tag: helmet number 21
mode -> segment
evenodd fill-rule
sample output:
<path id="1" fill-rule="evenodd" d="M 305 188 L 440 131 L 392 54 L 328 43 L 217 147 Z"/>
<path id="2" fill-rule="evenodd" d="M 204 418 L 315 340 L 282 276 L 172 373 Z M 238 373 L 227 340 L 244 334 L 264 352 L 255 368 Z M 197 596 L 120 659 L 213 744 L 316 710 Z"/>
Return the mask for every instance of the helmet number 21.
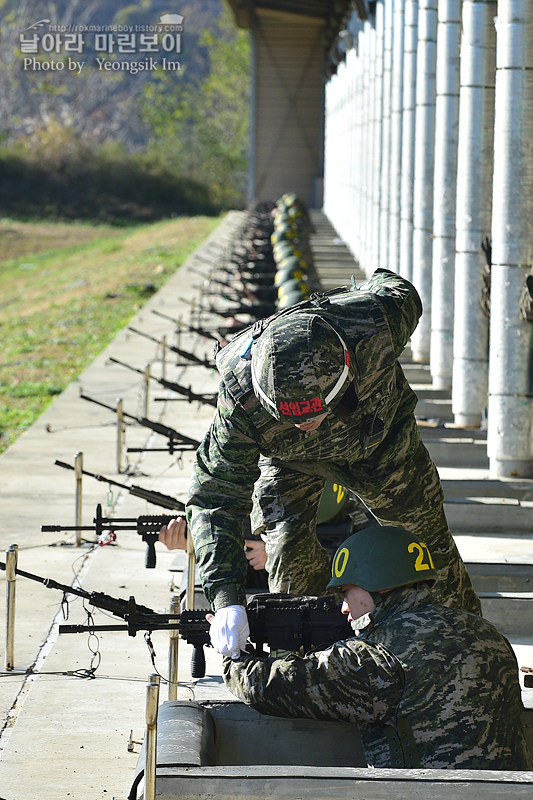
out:
<path id="1" fill-rule="evenodd" d="M 411 542 L 408 547 L 408 552 L 411 553 L 416 552 L 417 554 L 415 562 L 415 571 L 422 571 L 435 568 L 428 548 L 424 543 Z"/>

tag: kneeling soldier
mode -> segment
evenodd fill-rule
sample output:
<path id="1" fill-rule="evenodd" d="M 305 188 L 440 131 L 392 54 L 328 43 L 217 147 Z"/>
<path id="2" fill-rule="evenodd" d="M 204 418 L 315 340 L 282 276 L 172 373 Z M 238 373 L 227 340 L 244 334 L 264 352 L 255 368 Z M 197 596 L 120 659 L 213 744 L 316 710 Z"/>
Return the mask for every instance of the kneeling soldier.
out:
<path id="1" fill-rule="evenodd" d="M 290 654 L 283 658 L 260 658 L 243 652 L 238 660 L 224 658 L 224 677 L 229 690 L 260 713 L 286 717 L 357 722 L 369 766 L 384 768 L 435 768 L 517 770 L 532 769 L 532 763 L 521 725 L 522 705 L 516 658 L 510 644 L 488 621 L 463 609 L 441 606 L 430 589 L 437 576 L 428 547 L 416 536 L 402 528 L 378 526 L 357 531 L 340 546 L 332 562 L 332 577 L 327 588 L 345 593 L 342 608 L 354 630 L 354 637 L 337 643 L 325 650 L 302 655 Z"/>

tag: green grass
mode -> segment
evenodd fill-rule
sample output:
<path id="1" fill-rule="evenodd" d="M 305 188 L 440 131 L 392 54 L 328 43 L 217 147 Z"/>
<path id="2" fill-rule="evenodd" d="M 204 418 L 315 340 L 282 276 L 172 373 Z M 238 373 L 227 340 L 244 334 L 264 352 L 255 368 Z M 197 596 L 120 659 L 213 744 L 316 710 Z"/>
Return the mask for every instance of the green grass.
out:
<path id="1" fill-rule="evenodd" d="M 8 257 L 0 262 L 0 452 L 6 449 L 86 367 L 125 325 L 151 295 L 165 284 L 186 259 L 220 222 L 214 217 L 185 217 L 166 221 L 123 228 L 73 223 L 23 223 L 11 220 L 0 220 L 1 254 Z"/>

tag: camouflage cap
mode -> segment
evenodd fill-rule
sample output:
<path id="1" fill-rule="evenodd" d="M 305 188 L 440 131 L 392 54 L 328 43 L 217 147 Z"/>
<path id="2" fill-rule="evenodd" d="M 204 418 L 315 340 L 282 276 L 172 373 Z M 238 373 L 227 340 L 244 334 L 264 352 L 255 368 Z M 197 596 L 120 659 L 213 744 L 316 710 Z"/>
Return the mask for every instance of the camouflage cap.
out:
<path id="1" fill-rule="evenodd" d="M 328 322 L 312 311 L 303 310 L 274 318 L 254 343 L 252 350 L 251 369 L 254 391 L 265 409 L 277 419 L 283 419 L 298 424 L 328 412 L 340 398 L 354 376 L 350 368 L 351 358 L 345 343 L 340 335 Z"/>
<path id="2" fill-rule="evenodd" d="M 436 581 L 437 575 L 429 549 L 416 535 L 401 527 L 376 525 L 364 528 L 353 534 L 340 545 L 332 561 L 332 578 L 326 588 L 331 589 L 347 585 L 357 585 L 369 592 L 386 590 L 422 581 Z"/>

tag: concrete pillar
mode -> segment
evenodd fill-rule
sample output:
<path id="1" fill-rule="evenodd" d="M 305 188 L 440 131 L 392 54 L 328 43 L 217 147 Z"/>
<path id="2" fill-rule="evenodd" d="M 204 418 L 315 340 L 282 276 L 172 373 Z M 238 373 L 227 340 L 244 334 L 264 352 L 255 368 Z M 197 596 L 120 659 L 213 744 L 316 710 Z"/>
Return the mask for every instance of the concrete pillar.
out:
<path id="1" fill-rule="evenodd" d="M 424 311 L 411 340 L 412 355 L 416 362 L 429 363 L 431 320 L 432 253 L 433 215 L 433 186 L 435 119 L 436 67 L 437 0 L 419 0 L 417 69 L 416 128 L 413 217 L 413 281 L 421 297 Z"/>
<path id="2" fill-rule="evenodd" d="M 390 201 L 391 189 L 390 163 L 391 155 L 391 113 L 392 91 L 392 54 L 394 33 L 393 28 L 393 0 L 385 0 L 384 5 L 383 49 L 382 62 L 383 66 L 382 79 L 381 143 L 380 184 L 379 231 L 379 258 L 378 267 L 389 268 Z"/>
<path id="3" fill-rule="evenodd" d="M 430 359 L 430 369 L 434 389 L 448 389 L 452 386 L 455 234 L 459 89 L 459 52 L 461 21 L 461 0 L 439 0 L 438 11 L 436 87 L 435 146 L 433 217 L 433 250 Z"/>
<path id="4" fill-rule="evenodd" d="M 497 55 L 495 114 L 491 292 L 489 381 L 488 448 L 491 475 L 495 477 L 533 477 L 533 327 L 520 316 L 521 297 L 533 265 L 533 151 L 531 144 L 533 120 L 533 7 L 530 0 L 499 0 L 496 23 Z"/>
<path id="5" fill-rule="evenodd" d="M 418 0 L 405 0 L 404 35 L 403 94 L 402 135 L 401 187 L 400 236 L 400 253 L 399 270 L 401 275 L 407 279 L 412 279 L 413 237 L 413 197 L 415 141 L 416 101 L 418 32 Z"/>
<path id="6" fill-rule="evenodd" d="M 452 406 L 455 424 L 459 427 L 480 427 L 488 399 L 488 317 L 482 308 L 483 272 L 485 259 L 481 249 L 481 242 L 490 237 L 492 205 L 495 70 L 496 66 L 496 34 L 493 20 L 497 11 L 497 0 L 464 0 L 462 14 L 459 132 L 457 185 L 454 328 Z"/>
<path id="7" fill-rule="evenodd" d="M 402 138 L 403 110 L 404 50 L 405 0 L 394 0 L 392 67 L 391 119 L 390 160 L 390 202 L 389 249 L 388 268 L 397 273 L 400 273 L 400 255 L 401 251 L 400 234 L 402 160 Z"/>
<path id="8" fill-rule="evenodd" d="M 380 229 L 381 187 L 380 183 L 382 148 L 382 111 L 383 89 L 383 59 L 384 37 L 384 2 L 377 2 L 375 14 L 375 35 L 376 39 L 373 75 L 373 95 L 371 128 L 374 141 L 372 152 L 372 164 L 371 187 L 372 197 L 370 219 L 370 226 L 371 244 L 368 263 L 365 267 L 365 271 L 368 275 L 380 266 Z"/>

